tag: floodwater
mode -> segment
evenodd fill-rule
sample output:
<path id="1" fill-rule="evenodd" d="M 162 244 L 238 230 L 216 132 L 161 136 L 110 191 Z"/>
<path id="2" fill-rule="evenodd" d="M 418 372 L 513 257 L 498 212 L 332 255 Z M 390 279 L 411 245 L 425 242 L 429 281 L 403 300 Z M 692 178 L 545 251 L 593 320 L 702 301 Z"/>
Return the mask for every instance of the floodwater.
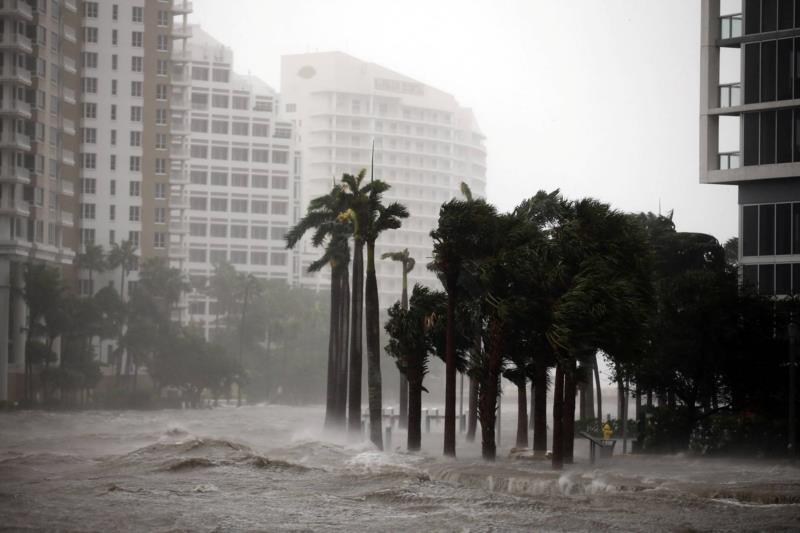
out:
<path id="1" fill-rule="evenodd" d="M 547 463 L 507 459 L 515 417 L 504 414 L 502 458 L 492 465 L 478 460 L 479 444 L 466 444 L 460 434 L 457 460 L 440 458 L 441 427 L 424 436 L 424 452 L 415 456 L 404 453 L 405 435 L 395 430 L 391 452 L 379 453 L 368 444 L 322 434 L 322 409 L 261 405 L 240 407 L 226 406 L 208 410 L 140 412 L 17 412 L 0 414 L 0 530 L 134 531 L 683 531 L 800 530 L 800 468 L 786 462 L 714 460 L 675 456 L 614 458 L 592 466 L 587 463 L 588 448 L 582 440 L 576 443 L 577 462 L 560 473 L 551 472 Z"/>

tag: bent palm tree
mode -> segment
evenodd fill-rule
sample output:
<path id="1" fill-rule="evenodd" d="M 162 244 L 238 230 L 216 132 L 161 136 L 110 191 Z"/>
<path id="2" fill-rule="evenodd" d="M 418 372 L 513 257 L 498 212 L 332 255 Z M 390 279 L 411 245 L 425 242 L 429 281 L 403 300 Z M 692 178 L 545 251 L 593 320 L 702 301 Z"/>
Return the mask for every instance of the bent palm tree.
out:
<path id="1" fill-rule="evenodd" d="M 125 279 L 136 266 L 138 257 L 136 254 L 137 249 L 132 241 L 126 240 L 120 244 L 114 243 L 111 250 L 108 255 L 108 264 L 111 269 L 120 268 L 120 297 L 124 302 L 124 291 Z"/>
<path id="2" fill-rule="evenodd" d="M 352 233 L 351 225 L 345 221 L 340 220 L 339 215 L 345 206 L 342 186 L 334 184 L 330 192 L 311 201 L 306 214 L 286 235 L 287 248 L 294 248 L 306 232 L 313 231 L 311 242 L 316 248 L 326 242 L 324 254 L 309 266 L 309 272 L 316 272 L 327 266 L 331 266 L 330 320 L 326 407 L 326 427 L 343 427 L 345 423 L 347 399 L 347 376 L 348 364 L 347 357 L 349 294 L 349 275 L 350 251 L 348 240 Z"/>
<path id="3" fill-rule="evenodd" d="M 84 252 L 76 256 L 76 262 L 79 268 L 83 269 L 88 271 L 90 291 L 90 296 L 94 294 L 93 277 L 93 273 L 96 272 L 100 273 L 104 271 L 107 265 L 106 260 L 102 246 L 92 243 L 87 243 L 84 248 Z"/>
<path id="4" fill-rule="evenodd" d="M 391 187 L 381 180 L 373 180 L 368 185 L 368 199 L 364 231 L 364 238 L 367 248 L 367 259 L 365 299 L 368 375 L 368 389 L 371 441 L 382 450 L 382 386 L 380 369 L 379 300 L 377 285 L 375 259 L 375 243 L 380 234 L 388 230 L 398 229 L 401 225 L 401 219 L 409 217 L 407 209 L 401 204 L 394 202 L 386 206 L 382 202 L 382 194 Z"/>
<path id="5" fill-rule="evenodd" d="M 407 248 L 402 251 L 396 252 L 387 252 L 381 255 L 381 259 L 390 259 L 401 263 L 402 273 L 402 283 L 401 310 L 408 310 L 408 274 L 412 271 L 415 266 L 415 259 L 411 257 Z M 408 380 L 405 374 L 400 372 L 399 397 L 399 401 L 400 405 L 399 410 L 399 427 L 403 428 L 407 427 L 408 408 Z"/>

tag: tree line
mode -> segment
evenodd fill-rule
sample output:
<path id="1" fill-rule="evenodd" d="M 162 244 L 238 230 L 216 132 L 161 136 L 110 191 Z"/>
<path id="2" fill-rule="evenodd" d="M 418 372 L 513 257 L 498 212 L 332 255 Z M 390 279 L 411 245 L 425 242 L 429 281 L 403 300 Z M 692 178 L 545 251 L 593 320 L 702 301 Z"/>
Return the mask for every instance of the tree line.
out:
<path id="1" fill-rule="evenodd" d="M 431 233 L 434 257 L 428 266 L 441 280 L 441 290 L 415 285 L 408 297 L 405 277 L 410 269 L 407 250 L 386 255 L 403 263 L 404 287 L 402 298 L 389 308 L 387 353 L 394 358 L 407 383 L 408 449 L 420 448 L 421 396 L 431 356 L 445 361 L 444 455 L 456 455 L 456 375 L 465 372 L 470 382 L 467 439 L 473 439 L 480 425 L 482 455 L 490 461 L 497 457 L 495 425 L 501 376 L 516 384 L 518 401 L 517 447 L 528 447 L 528 426 L 533 427 L 533 452 L 543 454 L 547 451 L 547 393 L 552 391 L 552 462 L 555 469 L 573 461 L 577 409 L 599 429 L 602 407 L 598 359 L 605 358 L 619 391 L 618 427 L 628 428 L 627 398 L 632 393 L 637 402 L 635 439 L 639 450 L 776 451 L 786 446 L 788 419 L 787 326 L 796 310 L 796 300 L 760 297 L 753 287 L 740 286 L 734 240 L 723 246 L 711 235 L 677 231 L 671 216 L 623 213 L 593 198 L 569 200 L 558 191 L 541 191 L 506 214 L 462 185 L 463 196 L 441 205 L 437 226 Z M 361 342 L 363 245 L 372 246 L 381 231 L 397 228 L 407 213 L 401 206 L 384 207 L 381 196 L 389 187 L 378 179 L 365 182 L 363 171 L 356 176 L 345 174 L 329 193 L 311 201 L 306 216 L 287 234 L 290 248 L 307 232 L 324 253 L 310 270 L 330 267 L 331 277 L 326 426 L 361 432 Z M 366 317 L 371 441 L 381 447 L 380 374 L 377 355 L 378 312 L 373 253 L 368 253 Z M 390 210 L 394 218 L 386 226 L 376 223 Z M 528 417 L 528 383 L 533 411 Z"/>
<path id="2" fill-rule="evenodd" d="M 319 390 L 323 377 L 314 358 L 327 337 L 325 304 L 311 291 L 290 287 L 285 281 L 260 279 L 237 271 L 229 262 L 216 263 L 211 277 L 197 279 L 192 285 L 186 275 L 162 258 L 139 259 L 135 245 L 127 241 L 114 246 L 107 254 L 100 245 L 86 244 L 75 265 L 88 273 L 88 293 L 82 297 L 60 269 L 41 263 L 24 264 L 24 286 L 14 289 L 25 301 L 28 314 L 25 343 L 24 403 L 48 405 L 118 407 L 150 407 L 175 404 L 161 400 L 168 390 L 187 406 L 198 407 L 207 399 L 230 398 L 233 389 L 244 392 L 248 400 L 278 399 L 291 402 L 320 400 L 313 391 Z M 202 324 L 181 320 L 187 304 L 181 297 L 191 291 L 212 298 L 210 333 L 206 335 Z M 97 273 L 119 269 L 119 287 L 111 283 L 95 292 L 91 290 Z M 98 393 L 104 363 L 109 369 L 110 377 Z M 143 369 L 152 385 L 146 389 L 137 383 Z M 99 356 L 100 346 L 110 346 L 106 363 Z M 125 285 L 133 271 L 138 271 L 138 281 Z"/>

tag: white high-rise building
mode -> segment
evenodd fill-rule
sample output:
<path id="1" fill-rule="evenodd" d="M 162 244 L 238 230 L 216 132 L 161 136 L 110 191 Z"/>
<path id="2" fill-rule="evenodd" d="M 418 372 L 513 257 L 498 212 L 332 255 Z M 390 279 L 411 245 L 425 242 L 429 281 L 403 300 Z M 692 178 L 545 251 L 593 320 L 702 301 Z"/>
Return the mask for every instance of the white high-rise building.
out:
<path id="1" fill-rule="evenodd" d="M 198 27 L 193 27 L 190 49 L 191 92 L 189 205 L 188 214 L 188 272 L 195 287 L 202 287 L 218 262 L 229 261 L 237 270 L 265 279 L 281 279 L 293 284 L 293 253 L 285 249 L 284 235 L 294 220 L 298 176 L 292 123 L 280 120 L 277 93 L 260 79 L 233 73 L 233 54 L 230 50 Z M 189 296 L 189 318 L 210 328 L 215 316 L 214 302 L 199 289 Z"/>
<path id="2" fill-rule="evenodd" d="M 411 214 L 400 230 L 387 232 L 377 243 L 376 254 L 408 248 L 417 265 L 409 278 L 411 283 L 418 282 L 435 287 L 440 283 L 425 267 L 431 261 L 432 245 L 429 233 L 437 224 L 440 204 L 460 195 L 460 183 L 467 183 L 476 197 L 485 196 L 486 174 L 486 152 L 483 136 L 471 110 L 460 106 L 452 95 L 375 64 L 362 61 L 340 52 L 285 55 L 282 60 L 281 92 L 285 115 L 296 123 L 298 145 L 302 155 L 303 211 L 310 199 L 330 191 L 332 178 L 370 167 L 371 149 L 374 141 L 374 175 L 393 186 L 384 199 L 405 204 Z M 400 264 L 379 260 L 376 267 L 382 308 L 390 306 L 400 295 L 402 274 Z M 303 259 L 303 271 L 319 251 L 305 249 Z M 315 278 L 306 277 L 305 284 L 326 283 L 329 271 Z"/>

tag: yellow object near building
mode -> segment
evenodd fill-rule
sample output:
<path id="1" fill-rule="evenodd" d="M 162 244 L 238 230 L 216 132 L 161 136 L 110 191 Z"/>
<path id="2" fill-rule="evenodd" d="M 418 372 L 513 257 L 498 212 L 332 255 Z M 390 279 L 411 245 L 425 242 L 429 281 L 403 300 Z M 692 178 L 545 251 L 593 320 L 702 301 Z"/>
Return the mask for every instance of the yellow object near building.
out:
<path id="1" fill-rule="evenodd" d="M 607 440 L 611 439 L 613 435 L 613 431 L 609 423 L 606 423 L 603 427 L 602 429 L 603 433 L 603 437 L 606 441 Z"/>

